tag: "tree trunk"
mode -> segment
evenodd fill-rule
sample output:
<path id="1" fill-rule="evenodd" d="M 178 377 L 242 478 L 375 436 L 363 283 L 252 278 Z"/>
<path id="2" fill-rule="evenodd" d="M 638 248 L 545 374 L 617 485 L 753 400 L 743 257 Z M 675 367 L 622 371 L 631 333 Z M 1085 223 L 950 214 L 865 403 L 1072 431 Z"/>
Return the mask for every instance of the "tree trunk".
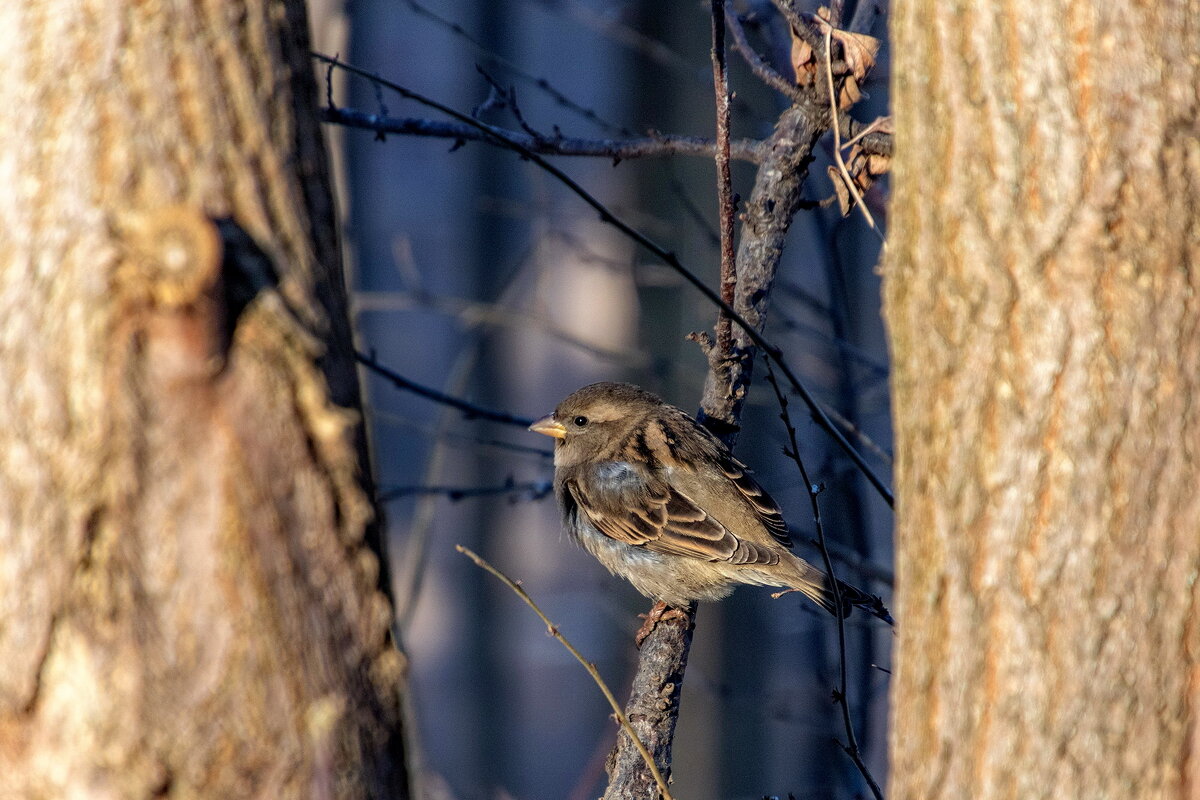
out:
<path id="1" fill-rule="evenodd" d="M 1197 101 L 1200 7 L 1180 0 L 1153 4 L 961 0 L 899 3 L 892 29 L 896 152 L 885 300 L 893 351 L 898 503 L 898 643 L 893 691 L 891 798 L 1200 798 L 1200 413 L 1200 130 Z"/>
<path id="2" fill-rule="evenodd" d="M 313 111 L 316 87 L 308 61 L 307 22 L 300 2 L 134 4 L 113 0 L 0 3 L 0 55 L 11 68 L 0 90 L 0 409 L 0 781 L 0 797 L 404 797 L 405 771 L 399 739 L 398 689 L 403 663 L 388 637 L 390 617 L 366 471 L 358 396 L 323 145 Z"/>

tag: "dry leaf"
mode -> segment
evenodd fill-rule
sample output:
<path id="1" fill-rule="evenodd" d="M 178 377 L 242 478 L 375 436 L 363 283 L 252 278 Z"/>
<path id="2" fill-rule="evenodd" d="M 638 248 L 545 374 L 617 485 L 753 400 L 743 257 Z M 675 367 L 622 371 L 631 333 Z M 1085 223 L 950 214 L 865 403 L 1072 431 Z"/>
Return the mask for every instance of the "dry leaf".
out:
<path id="1" fill-rule="evenodd" d="M 791 32 L 792 41 L 791 50 L 791 60 L 797 85 L 803 86 L 812 84 L 817 72 L 817 63 L 811 46 L 799 36 L 797 31 L 792 27 Z"/>
<path id="2" fill-rule="evenodd" d="M 847 218 L 852 207 L 851 201 L 852 199 L 846 184 L 845 179 L 840 170 L 835 166 L 829 166 L 827 169 L 828 176 L 832 182 L 842 216 Z"/>
<path id="3" fill-rule="evenodd" d="M 860 145 L 855 144 L 851 148 L 845 162 L 846 169 L 860 196 L 864 196 L 876 180 L 890 169 L 891 158 L 883 155 L 867 153 Z M 830 166 L 827 171 L 834 188 L 842 215 L 848 216 L 853 207 L 853 195 L 846 183 L 846 177 L 838 167 Z"/>
<path id="4" fill-rule="evenodd" d="M 844 110 L 859 100 L 862 95 L 860 87 L 868 72 L 873 68 L 880 45 L 880 40 L 867 35 L 842 30 L 831 26 L 829 9 L 821 6 L 814 15 L 805 18 L 812 21 L 814 29 L 823 37 L 828 32 L 830 36 L 835 79 L 844 78 L 838 99 L 838 107 Z M 818 75 L 819 59 L 812 47 L 800 36 L 794 26 L 791 30 L 792 43 L 791 59 L 797 85 L 810 85 Z"/>
<path id="5" fill-rule="evenodd" d="M 834 29 L 831 37 L 842 44 L 842 56 L 851 75 L 858 81 L 862 81 L 875 64 L 875 58 L 880 46 L 880 40 L 870 36 Z"/>
<path id="6" fill-rule="evenodd" d="M 851 146 L 865 137 L 873 133 L 878 133 L 888 135 L 894 135 L 894 124 L 891 115 L 878 117 L 868 124 L 856 135 L 851 139 L 843 143 L 843 147 Z"/>
<path id="7" fill-rule="evenodd" d="M 843 110 L 847 109 L 856 103 L 862 96 L 857 80 L 852 76 L 847 76 L 844 80 L 841 90 L 838 97 L 838 108 Z"/>

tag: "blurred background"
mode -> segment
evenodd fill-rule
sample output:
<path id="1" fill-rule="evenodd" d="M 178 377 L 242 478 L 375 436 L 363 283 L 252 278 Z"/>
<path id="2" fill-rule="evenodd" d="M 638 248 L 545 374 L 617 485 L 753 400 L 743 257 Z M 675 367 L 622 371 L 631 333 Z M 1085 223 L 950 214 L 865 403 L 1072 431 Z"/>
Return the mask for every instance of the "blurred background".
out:
<path id="1" fill-rule="evenodd" d="M 549 441 L 515 426 L 472 419 L 364 372 L 380 493 L 385 498 L 401 645 L 410 659 L 410 699 L 423 793 L 430 798 L 592 799 L 604 792 L 604 762 L 617 728 L 591 679 L 512 592 L 453 550 L 463 543 L 518 580 L 624 700 L 637 659 L 632 637 L 650 603 L 565 539 L 548 485 L 552 475 Z M 700 398 L 707 362 L 687 333 L 713 329 L 716 309 L 537 167 L 486 144 L 327 127 L 334 155 L 359 347 L 412 381 L 524 418 L 546 414 L 569 391 L 598 380 L 634 381 L 693 412 Z M 521 129 L 488 82 L 513 90 L 526 125 L 545 134 L 616 140 L 655 131 L 711 137 L 714 125 L 709 4 L 583 0 L 319 0 L 311 5 L 314 46 L 499 127 Z M 795 593 L 773 600 L 768 590 L 744 587 L 723 603 L 701 605 L 684 691 L 674 761 L 674 791 L 689 800 L 779 797 L 850 798 L 869 794 L 839 743 L 846 736 L 831 694 L 838 680 L 837 628 L 832 618 Z M 880 447 L 867 458 L 890 481 L 887 352 L 879 311 L 878 236 L 855 215 L 843 220 L 835 205 L 801 212 L 794 223 L 772 301 L 768 333 L 817 397 Z M 581 185 L 716 286 L 718 266 L 715 168 L 707 156 L 625 160 L 573 157 L 554 160 Z M 842 563 L 838 576 L 890 599 L 891 513 L 795 402 L 792 409 L 809 472 L 826 485 L 821 501 L 827 536 L 880 568 L 868 574 Z M 736 451 L 785 509 L 803 556 L 818 563 L 808 499 L 794 464 L 781 455 L 786 435 L 760 361 Z M 890 631 L 858 614 L 848 620 L 849 691 L 858 739 L 876 779 L 885 781 Z M 765 138 L 784 105 L 730 53 L 734 137 Z M 445 119 L 429 109 L 336 71 L 331 85 L 337 105 L 397 117 Z M 738 4 L 757 49 L 788 73 L 787 28 L 769 2 Z M 854 115 L 865 121 L 887 112 L 887 42 Z M 832 195 L 826 140 L 805 189 L 814 205 Z M 858 30 L 884 38 L 886 22 L 881 6 L 846 7 Z M 755 165 L 734 162 L 734 191 L 749 196 Z M 882 223 L 882 186 L 867 198 Z"/>

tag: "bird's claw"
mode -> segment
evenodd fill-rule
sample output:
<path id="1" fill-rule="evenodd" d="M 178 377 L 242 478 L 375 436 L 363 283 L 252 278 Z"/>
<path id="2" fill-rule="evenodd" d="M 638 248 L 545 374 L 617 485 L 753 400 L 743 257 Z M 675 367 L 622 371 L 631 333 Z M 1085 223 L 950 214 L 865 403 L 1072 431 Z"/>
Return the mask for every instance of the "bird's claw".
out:
<path id="1" fill-rule="evenodd" d="M 645 640 L 653 631 L 659 622 L 672 619 L 689 620 L 686 612 L 680 609 L 672 607 L 661 601 L 656 601 L 648 613 L 637 615 L 645 620 L 635 635 L 635 644 L 640 649 Z"/>

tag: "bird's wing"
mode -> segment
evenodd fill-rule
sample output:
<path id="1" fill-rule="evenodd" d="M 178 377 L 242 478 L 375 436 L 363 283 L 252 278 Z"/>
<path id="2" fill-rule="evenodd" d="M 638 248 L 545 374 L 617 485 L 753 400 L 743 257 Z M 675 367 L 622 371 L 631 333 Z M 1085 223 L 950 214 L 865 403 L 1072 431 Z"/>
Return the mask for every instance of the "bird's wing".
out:
<path id="1" fill-rule="evenodd" d="M 749 504 L 757 517 L 774 539 L 788 549 L 793 547 L 788 528 L 778 504 L 774 500 L 757 481 L 747 466 L 731 455 L 722 459 L 720 466 L 724 474 L 733 484 L 741 495 Z"/>
<path id="2" fill-rule="evenodd" d="M 767 548 L 740 539 L 689 497 L 670 484 L 664 477 L 625 462 L 604 462 L 594 467 L 595 471 L 588 481 L 570 480 L 567 485 L 574 501 L 597 530 L 615 540 L 661 553 L 745 565 L 778 563 L 779 555 Z"/>

